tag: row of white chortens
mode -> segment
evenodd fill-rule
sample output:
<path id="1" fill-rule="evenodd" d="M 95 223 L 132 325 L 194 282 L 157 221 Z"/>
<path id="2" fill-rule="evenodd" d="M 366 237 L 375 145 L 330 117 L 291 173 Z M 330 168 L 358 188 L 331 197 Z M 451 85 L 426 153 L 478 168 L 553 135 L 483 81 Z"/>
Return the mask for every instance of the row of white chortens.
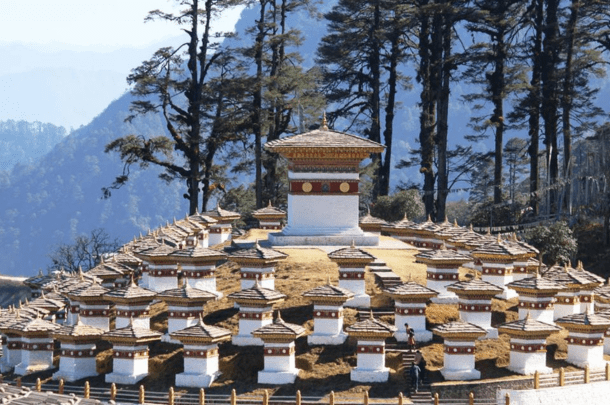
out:
<path id="1" fill-rule="evenodd" d="M 302 294 L 312 302 L 313 332 L 306 337 L 309 345 L 340 345 L 351 335 L 357 342 L 357 364 L 350 374 L 353 382 L 387 382 L 390 370 L 385 366 L 385 341 L 393 336 L 399 341 L 407 341 L 405 324 L 409 324 L 419 342 L 431 341 L 433 333 L 445 339 L 443 376 L 449 380 L 479 379 L 481 374 L 475 368 L 475 341 L 494 338 L 501 332 L 510 335 L 510 370 L 523 374 L 551 371 L 546 365 L 546 338 L 564 328 L 568 331 L 568 362 L 581 367 L 602 368 L 605 364 L 603 356 L 610 353 L 610 287 L 601 278 L 579 267 L 557 266 L 545 269 L 535 260 L 537 249 L 517 240 L 482 235 L 447 221 L 442 223 L 399 221 L 391 225 L 369 215 L 358 219 L 358 164 L 371 153 L 383 150 L 379 144 L 323 127 L 319 130 L 270 142 L 265 146 L 289 160 L 289 185 L 287 226 L 281 227 L 286 213 L 270 205 L 254 213 L 262 228 L 281 231 L 269 234 L 271 246 L 310 245 L 344 245 L 327 255 L 338 267 L 339 286 L 326 283 Z M 261 384 L 292 384 L 300 371 L 295 367 L 295 340 L 306 333 L 305 328 L 273 316 L 274 307 L 287 297 L 275 288 L 275 266 L 288 255 L 255 242 L 226 252 L 208 247 L 231 239 L 231 225 L 240 215 L 217 207 L 214 211 L 192 215 L 137 238 L 87 272 L 42 274 L 25 281 L 32 290 L 32 301 L 0 312 L 0 332 L 2 339 L 0 370 L 21 375 L 53 368 L 54 342 L 59 341 L 59 368 L 52 376 L 72 381 L 96 375 L 96 345 L 101 339 L 113 344 L 113 372 L 105 375 L 105 381 L 130 385 L 148 375 L 149 344 L 161 340 L 183 346 L 184 372 L 176 375 L 176 386 L 209 387 L 219 374 L 219 354 L 225 341 L 238 346 L 264 346 L 264 369 L 257 374 Z M 394 326 L 370 317 L 344 328 L 343 307 L 370 308 L 371 297 L 367 294 L 366 269 L 377 259 L 359 246 L 378 245 L 380 231 L 420 248 L 417 261 L 427 265 L 426 286 L 408 280 L 383 291 L 395 301 Z M 226 296 L 238 307 L 238 333 L 202 322 L 205 303 L 223 297 L 216 284 L 216 266 L 226 259 L 240 266 L 241 289 Z M 491 325 L 491 306 L 493 298 L 519 298 L 519 320 L 496 326 Z M 426 330 L 426 309 L 429 302 L 458 306 L 461 319 Z M 166 333 L 150 329 L 150 305 L 157 299 L 168 304 L 168 324 Z M 460 280 L 459 267 L 468 267 L 478 272 L 479 278 Z"/>

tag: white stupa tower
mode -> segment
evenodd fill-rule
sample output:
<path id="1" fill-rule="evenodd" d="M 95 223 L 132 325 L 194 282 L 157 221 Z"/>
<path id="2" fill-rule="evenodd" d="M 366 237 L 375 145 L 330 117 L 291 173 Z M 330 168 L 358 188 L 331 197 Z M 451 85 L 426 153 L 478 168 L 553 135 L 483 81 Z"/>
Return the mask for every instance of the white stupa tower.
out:
<path id="1" fill-rule="evenodd" d="M 325 117 L 322 126 L 318 129 L 309 132 L 283 138 L 265 143 L 265 149 L 279 154 L 288 160 L 288 201 L 287 224 L 281 232 L 269 234 L 269 240 L 273 246 L 300 245 L 349 245 L 353 240 L 356 245 L 377 245 L 379 241 L 378 235 L 363 232 L 359 225 L 359 163 L 374 153 L 381 153 L 385 147 L 378 143 L 353 135 L 328 129 Z"/>

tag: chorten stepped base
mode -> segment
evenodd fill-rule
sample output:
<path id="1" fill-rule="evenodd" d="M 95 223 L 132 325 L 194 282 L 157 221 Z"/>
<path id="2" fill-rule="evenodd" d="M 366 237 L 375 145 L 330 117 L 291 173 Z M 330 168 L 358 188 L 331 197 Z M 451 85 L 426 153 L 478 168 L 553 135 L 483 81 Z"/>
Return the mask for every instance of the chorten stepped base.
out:
<path id="1" fill-rule="evenodd" d="M 546 366 L 546 358 L 547 354 L 546 347 L 546 339 L 521 339 L 512 337 L 510 341 L 510 362 L 508 369 L 519 374 L 526 375 L 532 375 L 537 372 L 542 373 L 552 373 L 553 369 Z"/>
<path id="2" fill-rule="evenodd" d="M 431 298 L 431 302 L 437 304 L 457 304 L 459 300 L 458 296 L 454 293 L 448 292 L 440 294 L 436 297 Z M 429 288 L 435 289 L 434 288 L 429 286 L 429 284 L 428 283 Z"/>
<path id="3" fill-rule="evenodd" d="M 258 384 L 269 384 L 273 385 L 286 384 L 293 384 L 300 371 L 299 368 L 291 371 L 265 371 L 263 370 L 258 372 Z"/>
<path id="4" fill-rule="evenodd" d="M 206 388 L 210 387 L 215 380 L 221 375 L 220 370 L 212 374 L 200 374 L 184 373 L 176 374 L 175 380 L 177 387 L 199 387 Z"/>
<path id="5" fill-rule="evenodd" d="M 286 229 L 280 233 L 272 233 L 268 234 L 268 240 L 272 246 L 298 246 L 302 245 L 317 246 L 349 246 L 353 241 L 356 246 L 379 246 L 379 235 L 367 232 L 360 234 L 354 234 L 348 233 L 331 235 L 290 235 L 285 233 Z"/>
<path id="6" fill-rule="evenodd" d="M 71 382 L 84 378 L 98 376 L 96 369 L 97 363 L 95 355 L 96 348 L 95 344 L 70 344 L 62 343 L 59 370 L 53 374 L 53 379 L 57 380 L 62 379 Z"/>
<path id="7" fill-rule="evenodd" d="M 344 306 L 352 308 L 370 308 L 370 303 L 371 297 L 367 294 L 360 294 L 362 295 L 357 295 L 347 301 L 344 305 Z"/>
<path id="8" fill-rule="evenodd" d="M 363 370 L 355 369 L 351 370 L 350 375 L 351 381 L 362 382 L 366 383 L 371 382 L 371 383 L 380 382 L 387 382 L 389 378 L 389 367 L 381 370 Z"/>
<path id="9" fill-rule="evenodd" d="M 450 370 L 443 368 L 445 369 L 441 369 L 441 373 L 446 380 L 475 380 L 480 379 L 481 375 L 480 371 L 475 369 L 467 370 Z"/>
<path id="10" fill-rule="evenodd" d="M 307 341 L 309 345 L 340 345 L 344 343 L 347 339 L 348 335 L 344 333 L 333 335 L 324 335 L 316 334 L 318 335 L 312 334 L 307 337 Z"/>
<path id="11" fill-rule="evenodd" d="M 218 354 L 218 347 L 216 343 L 210 344 L 184 345 L 184 372 L 175 376 L 176 386 L 183 387 L 193 387 L 208 388 L 221 374 L 218 365 L 219 361 Z"/>
<path id="12" fill-rule="evenodd" d="M 588 365 L 591 370 L 604 369 L 606 366 L 606 362 L 603 357 L 603 351 L 604 347 L 602 345 L 588 346 L 568 343 L 568 354 L 566 360 L 569 363 L 577 366 L 583 368 Z"/>

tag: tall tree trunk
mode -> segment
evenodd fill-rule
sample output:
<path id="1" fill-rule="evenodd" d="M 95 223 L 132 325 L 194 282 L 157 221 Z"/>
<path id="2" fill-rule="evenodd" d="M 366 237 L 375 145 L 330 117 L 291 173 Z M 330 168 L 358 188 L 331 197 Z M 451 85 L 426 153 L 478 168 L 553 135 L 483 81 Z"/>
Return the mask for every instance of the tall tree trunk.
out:
<path id="1" fill-rule="evenodd" d="M 570 10 L 570 16 L 565 35 L 565 43 L 566 53 L 563 83 L 562 106 L 562 126 L 564 142 L 563 149 L 564 149 L 563 176 L 567 182 L 565 188 L 565 206 L 569 209 L 570 193 L 570 184 L 569 180 L 570 174 L 570 164 L 572 152 L 571 113 L 574 87 L 573 78 L 573 57 L 575 41 L 576 24 L 578 20 L 579 8 L 581 0 L 572 0 Z"/>
<path id="2" fill-rule="evenodd" d="M 386 147 L 381 178 L 380 195 L 388 195 L 390 186 L 391 159 L 392 153 L 393 123 L 395 112 L 395 99 L 397 88 L 397 67 L 400 54 L 400 48 L 399 43 L 400 37 L 400 33 L 397 26 L 397 22 L 394 22 L 395 26 L 391 41 L 391 49 L 389 69 L 388 88 L 388 95 L 387 104 L 385 110 L 385 118 L 384 141 Z"/>
<path id="3" fill-rule="evenodd" d="M 257 208 L 263 207 L 262 196 L 263 189 L 262 178 L 262 135 L 263 113 L 262 109 L 263 75 L 263 53 L 265 34 L 265 16 L 267 0 L 260 0 L 260 14 L 257 23 L 257 35 L 255 41 L 255 51 L 254 55 L 256 67 L 256 87 L 253 98 L 254 110 L 253 130 L 255 137 L 255 184 L 256 204 Z"/>
<path id="4" fill-rule="evenodd" d="M 265 173 L 263 197 L 271 201 L 275 201 L 276 187 L 277 178 L 276 171 L 278 155 L 268 151 L 263 151 L 264 156 L 262 163 L 265 169 Z M 274 86 L 283 61 L 283 52 L 284 44 L 283 40 L 277 41 L 273 40 L 271 44 L 272 55 L 269 76 L 270 81 L 270 86 Z M 279 130 L 280 126 L 279 122 L 281 113 L 278 109 L 278 99 L 272 101 L 270 109 L 270 114 L 272 117 L 269 128 L 267 132 L 267 141 L 278 139 L 280 132 Z M 272 24 L 274 37 L 278 32 L 278 25 L 282 36 L 285 31 L 285 0 L 282 1 L 279 13 L 280 23 L 277 25 L 278 12 L 278 8 L 275 0 L 271 1 L 273 20 Z"/>
<path id="5" fill-rule="evenodd" d="M 380 0 L 375 0 L 374 19 L 371 35 L 372 46 L 371 59 L 371 79 L 372 83 L 371 108 L 371 127 L 369 137 L 372 140 L 379 143 L 381 142 L 380 135 L 380 94 L 381 80 L 380 65 L 381 61 L 380 52 L 380 42 L 378 38 L 380 27 L 381 19 Z M 382 176 L 381 167 L 381 154 L 374 153 L 372 156 L 375 177 L 373 191 L 373 199 L 376 199 L 380 192 L 381 176 Z"/>
<path id="6" fill-rule="evenodd" d="M 530 158 L 530 205 L 535 216 L 539 216 L 540 202 L 538 193 L 539 187 L 539 155 L 540 121 L 542 66 L 542 41 L 543 19 L 543 0 L 533 0 L 535 33 L 532 54 L 532 76 L 530 84 L 529 101 L 529 109 L 528 132 L 530 143 L 528 150 Z"/>
<path id="7" fill-rule="evenodd" d="M 201 137 L 200 130 L 200 116 L 201 94 L 202 88 L 199 75 L 199 63 L 198 52 L 197 48 L 199 44 L 198 31 L 199 11 L 198 6 L 198 0 L 193 0 L 191 7 L 191 15 L 192 21 L 189 44 L 188 48 L 189 58 L 187 66 L 191 76 L 191 84 L 185 94 L 189 101 L 188 105 L 189 123 L 190 128 L 189 133 L 190 152 L 191 156 L 189 160 L 189 177 L 187 180 L 189 203 L 189 214 L 192 215 L 197 211 L 199 202 L 200 164 L 199 158 Z M 202 40 L 202 48 L 208 44 L 203 41 L 207 41 L 208 26 L 207 23 Z M 211 1 L 207 1 L 205 6 L 207 13 L 211 12 Z"/>
<path id="8" fill-rule="evenodd" d="M 431 54 L 430 33 L 431 29 L 428 15 L 425 11 L 421 10 L 428 4 L 427 0 L 421 2 L 420 15 L 419 46 L 418 50 L 420 61 L 417 77 L 422 86 L 420 97 L 421 110 L 420 117 L 420 131 L 419 136 L 421 151 L 421 161 L 420 172 L 424 175 L 423 193 L 424 191 L 423 199 L 426 215 L 430 216 L 434 214 L 434 184 L 435 180 L 434 165 L 434 150 L 435 146 L 434 137 L 434 131 L 435 103 L 431 85 L 432 77 Z"/>
<path id="9" fill-rule="evenodd" d="M 440 88 L 437 94 L 437 140 L 438 174 L 437 183 L 438 187 L 437 196 L 437 209 L 436 220 L 441 221 L 445 218 L 446 210 L 446 202 L 449 184 L 448 179 L 448 160 L 447 156 L 448 138 L 448 120 L 450 88 L 451 64 L 451 37 L 452 23 L 449 16 L 446 14 L 440 16 L 439 21 L 441 26 L 435 28 L 440 30 L 440 42 L 437 46 L 441 46 L 442 55 L 440 59 L 441 67 L 437 70 L 441 73 Z"/>
<path id="10" fill-rule="evenodd" d="M 495 154 L 494 177 L 494 204 L 500 204 L 502 201 L 502 196 L 503 186 L 502 182 L 503 164 L 503 147 L 504 117 L 503 106 L 505 90 L 505 74 L 506 52 L 506 45 L 504 41 L 504 34 L 503 29 L 499 29 L 496 40 L 495 69 L 491 76 L 491 84 L 492 100 L 494 107 L 493 113 L 491 120 L 495 128 Z M 505 10 L 499 11 L 503 15 Z"/>
<path id="11" fill-rule="evenodd" d="M 547 5 L 546 10 L 546 18 L 544 30 L 543 50 L 542 91 L 542 95 L 544 102 L 542 108 L 542 114 L 544 121 L 546 153 L 547 157 L 550 188 L 550 204 L 549 211 L 552 215 L 557 212 L 557 190 L 552 186 L 556 185 L 558 177 L 558 150 L 557 133 L 559 98 L 558 85 L 559 46 L 559 33 L 558 12 L 559 0 L 546 0 Z"/>

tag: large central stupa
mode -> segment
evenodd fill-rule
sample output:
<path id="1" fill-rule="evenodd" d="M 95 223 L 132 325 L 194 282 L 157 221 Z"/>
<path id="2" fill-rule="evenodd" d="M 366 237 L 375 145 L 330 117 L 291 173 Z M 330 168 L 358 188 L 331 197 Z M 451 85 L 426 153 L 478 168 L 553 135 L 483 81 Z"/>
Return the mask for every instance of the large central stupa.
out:
<path id="1" fill-rule="evenodd" d="M 287 223 L 282 232 L 269 234 L 270 244 L 277 246 L 300 245 L 350 245 L 353 241 L 356 245 L 373 246 L 379 243 L 378 235 L 363 232 L 358 225 L 359 213 L 359 163 L 369 157 L 371 153 L 381 153 L 385 147 L 380 144 L 357 136 L 328 129 L 325 118 L 323 124 L 319 129 L 265 143 L 265 149 L 279 154 L 288 160 L 288 183 L 289 181 Z"/>

